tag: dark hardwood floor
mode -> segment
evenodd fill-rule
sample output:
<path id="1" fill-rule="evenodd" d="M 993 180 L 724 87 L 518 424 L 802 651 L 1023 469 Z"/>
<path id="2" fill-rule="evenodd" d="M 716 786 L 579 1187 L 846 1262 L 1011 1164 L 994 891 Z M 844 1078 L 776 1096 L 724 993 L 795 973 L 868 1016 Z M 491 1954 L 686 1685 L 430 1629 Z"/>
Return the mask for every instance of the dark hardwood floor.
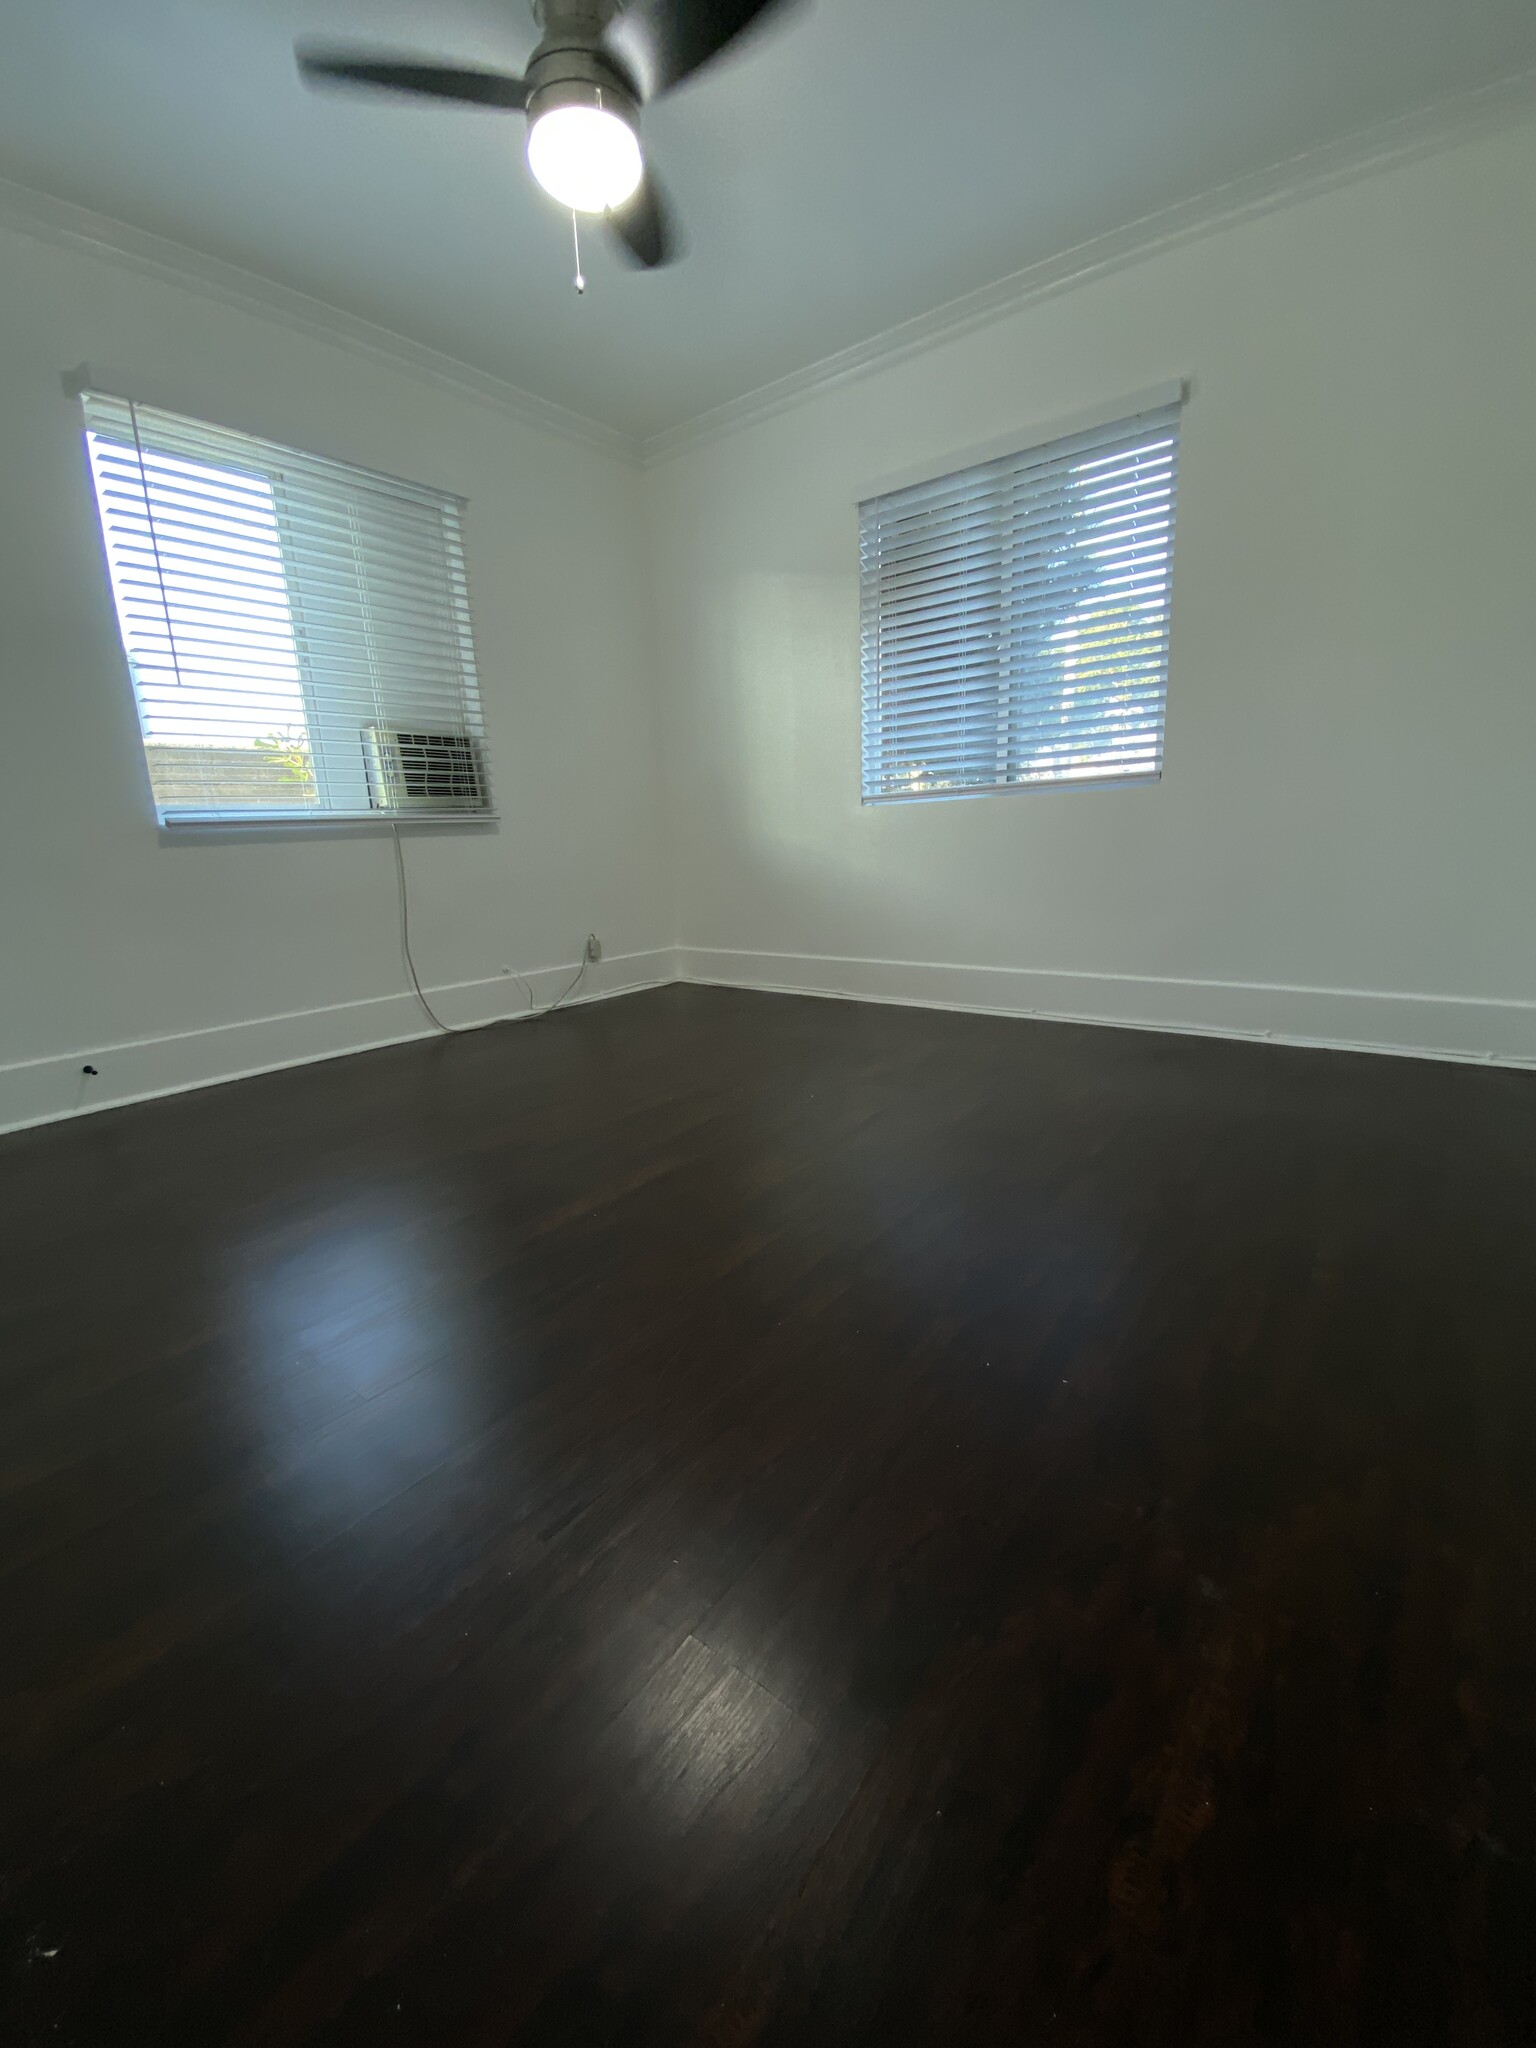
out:
<path id="1" fill-rule="evenodd" d="M 677 987 L 517 1027 L 336 1062 L 18 1135 L 0 1143 L 3 1738 L 0 1832 L 0 2040 L 56 2044 L 774 2044 L 1528 2044 L 1536 2039 L 1536 1077 L 1506 1072 Z"/>

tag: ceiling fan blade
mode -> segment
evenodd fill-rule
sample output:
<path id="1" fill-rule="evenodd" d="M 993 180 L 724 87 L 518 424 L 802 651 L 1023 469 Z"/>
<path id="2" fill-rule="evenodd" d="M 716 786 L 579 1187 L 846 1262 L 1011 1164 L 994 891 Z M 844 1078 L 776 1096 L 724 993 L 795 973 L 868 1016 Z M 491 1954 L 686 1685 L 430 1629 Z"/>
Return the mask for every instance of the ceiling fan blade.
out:
<path id="1" fill-rule="evenodd" d="M 607 222 L 622 251 L 633 263 L 646 268 L 660 267 L 674 261 L 681 252 L 681 238 L 671 209 L 653 175 L 647 170 L 634 194 L 623 206 L 608 213 Z"/>
<path id="2" fill-rule="evenodd" d="M 525 81 L 509 74 L 416 61 L 372 59 L 359 53 L 298 47 L 296 53 L 299 71 L 311 84 L 352 86 L 511 110 L 523 110 L 526 97 Z"/>
<path id="3" fill-rule="evenodd" d="M 641 84 L 644 99 L 650 100 L 678 84 L 726 48 L 741 32 L 785 7 L 791 0 L 629 0 L 606 30 L 605 39 Z"/>

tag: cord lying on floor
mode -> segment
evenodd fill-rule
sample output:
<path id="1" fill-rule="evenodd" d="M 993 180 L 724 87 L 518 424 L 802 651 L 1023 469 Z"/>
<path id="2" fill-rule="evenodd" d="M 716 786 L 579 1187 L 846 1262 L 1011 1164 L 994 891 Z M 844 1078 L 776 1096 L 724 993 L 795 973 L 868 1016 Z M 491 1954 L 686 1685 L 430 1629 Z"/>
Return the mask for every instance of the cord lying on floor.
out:
<path id="1" fill-rule="evenodd" d="M 521 1019 L 510 1017 L 493 1018 L 478 1024 L 453 1026 L 439 1017 L 426 996 L 415 964 L 411 946 L 408 889 L 402 844 L 398 825 L 390 822 L 397 871 L 402 951 L 416 998 L 433 1025 L 445 1035 L 461 1035 Z M 548 1016 L 561 1007 L 584 979 L 590 957 L 584 949 L 582 960 L 571 981 L 556 999 L 542 1010 L 534 1011 L 532 987 L 524 976 L 513 976 L 522 986 L 529 1000 L 523 1016 Z"/>

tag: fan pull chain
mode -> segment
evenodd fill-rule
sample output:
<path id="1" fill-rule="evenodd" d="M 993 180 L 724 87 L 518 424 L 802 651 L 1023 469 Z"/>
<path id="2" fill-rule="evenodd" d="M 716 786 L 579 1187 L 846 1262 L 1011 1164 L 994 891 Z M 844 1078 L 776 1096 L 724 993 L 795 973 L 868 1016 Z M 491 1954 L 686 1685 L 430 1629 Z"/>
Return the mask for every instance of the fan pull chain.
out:
<path id="1" fill-rule="evenodd" d="M 584 295 L 586 284 L 585 278 L 582 272 L 579 238 L 578 215 L 573 209 L 571 213 L 575 267 L 574 285 L 578 295 Z"/>

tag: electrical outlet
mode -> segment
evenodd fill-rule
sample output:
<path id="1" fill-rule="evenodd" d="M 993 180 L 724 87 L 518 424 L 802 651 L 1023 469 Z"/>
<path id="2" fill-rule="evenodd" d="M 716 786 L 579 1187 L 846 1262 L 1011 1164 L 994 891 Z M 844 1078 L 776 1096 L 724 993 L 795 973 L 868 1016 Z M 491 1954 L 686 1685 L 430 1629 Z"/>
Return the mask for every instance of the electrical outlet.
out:
<path id="1" fill-rule="evenodd" d="M 596 935 L 589 933 L 586 942 L 585 957 L 588 962 L 595 963 L 602 959 L 602 944 Z"/>

